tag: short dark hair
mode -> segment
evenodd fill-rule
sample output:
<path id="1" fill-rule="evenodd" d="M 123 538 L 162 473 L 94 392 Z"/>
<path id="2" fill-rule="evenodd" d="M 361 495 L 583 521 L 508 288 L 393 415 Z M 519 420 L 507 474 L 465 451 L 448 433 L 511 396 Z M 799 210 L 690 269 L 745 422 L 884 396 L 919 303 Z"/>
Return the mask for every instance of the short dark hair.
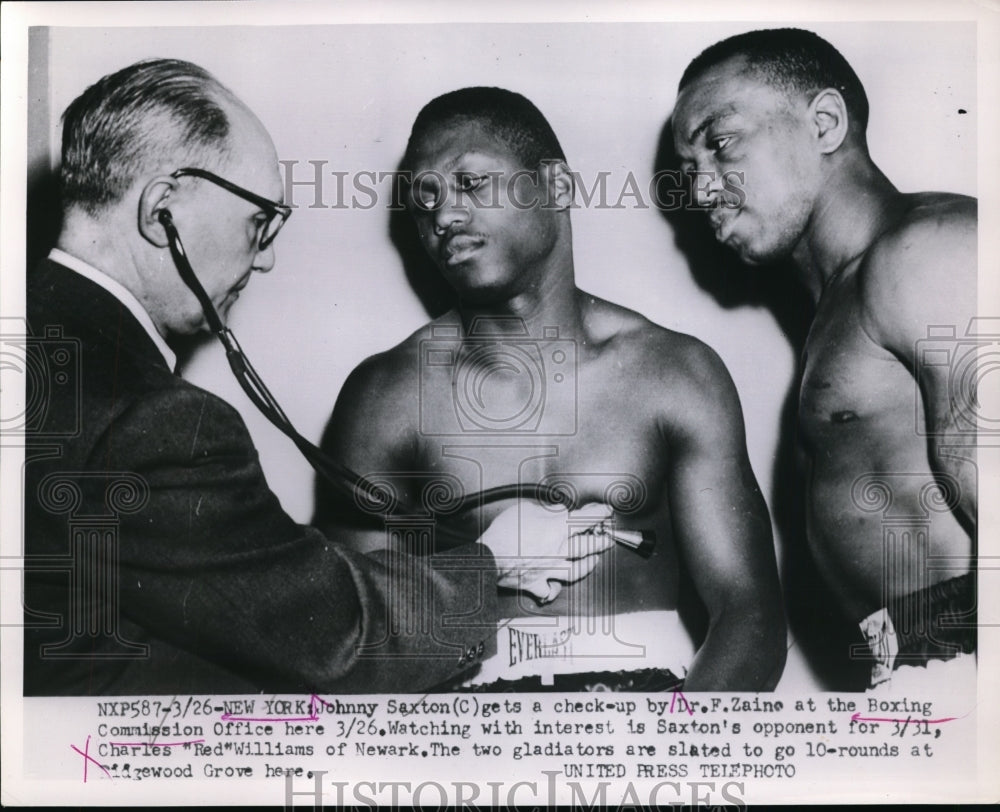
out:
<path id="1" fill-rule="evenodd" d="M 847 61 L 834 46 L 813 32 L 791 28 L 752 31 L 730 37 L 707 48 L 689 64 L 680 81 L 679 91 L 708 69 L 732 57 L 743 56 L 747 62 L 747 72 L 765 83 L 790 95 L 801 94 L 810 97 L 824 88 L 836 88 L 844 99 L 851 123 L 856 125 L 860 134 L 864 133 L 867 127 L 869 112 L 868 100 L 862 83 Z"/>
<path id="2" fill-rule="evenodd" d="M 227 152 L 230 122 L 220 103 L 221 99 L 233 96 L 212 75 L 197 65 L 176 59 L 152 59 L 139 62 L 100 79 L 72 102 L 63 115 L 61 189 L 64 209 L 78 205 L 92 215 L 119 201 L 137 177 L 151 165 L 181 150 L 200 151 L 213 150 L 221 156 Z"/>
<path id="3" fill-rule="evenodd" d="M 435 98 L 421 109 L 413 125 L 403 161 L 404 168 L 410 168 L 416 146 L 430 131 L 448 123 L 476 122 L 510 149 L 526 169 L 534 169 L 544 160 L 566 161 L 563 150 L 551 126 L 537 107 L 522 94 L 496 87 L 470 87 L 453 91 Z"/>

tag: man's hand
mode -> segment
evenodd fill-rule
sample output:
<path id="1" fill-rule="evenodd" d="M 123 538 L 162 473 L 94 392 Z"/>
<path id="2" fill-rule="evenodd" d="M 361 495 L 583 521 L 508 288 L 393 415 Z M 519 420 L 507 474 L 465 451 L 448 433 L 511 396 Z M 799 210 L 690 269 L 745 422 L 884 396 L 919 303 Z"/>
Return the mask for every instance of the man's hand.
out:
<path id="1" fill-rule="evenodd" d="M 612 517 L 611 507 L 601 504 L 590 504 L 571 512 L 561 506 L 545 506 L 532 502 L 522 501 L 499 514 L 479 540 L 493 552 L 498 568 L 498 586 L 523 590 L 542 603 L 549 603 L 557 597 L 564 583 L 572 583 L 585 577 L 594 569 L 600 556 L 614 545 L 612 538 L 605 532 L 603 523 Z"/>

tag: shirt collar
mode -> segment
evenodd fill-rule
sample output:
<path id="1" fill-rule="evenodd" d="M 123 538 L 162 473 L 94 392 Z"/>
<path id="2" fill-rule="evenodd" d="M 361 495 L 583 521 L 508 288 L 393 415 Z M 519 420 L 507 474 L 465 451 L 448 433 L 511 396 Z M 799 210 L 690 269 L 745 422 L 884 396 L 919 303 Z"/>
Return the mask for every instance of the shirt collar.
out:
<path id="1" fill-rule="evenodd" d="M 175 371 L 177 360 L 176 355 L 167 344 L 156 328 L 150 316 L 133 294 L 119 282 L 88 263 L 57 248 L 53 248 L 49 254 L 49 259 L 68 268 L 103 288 L 112 295 L 128 309 L 148 334 L 160 352 L 171 371 Z"/>

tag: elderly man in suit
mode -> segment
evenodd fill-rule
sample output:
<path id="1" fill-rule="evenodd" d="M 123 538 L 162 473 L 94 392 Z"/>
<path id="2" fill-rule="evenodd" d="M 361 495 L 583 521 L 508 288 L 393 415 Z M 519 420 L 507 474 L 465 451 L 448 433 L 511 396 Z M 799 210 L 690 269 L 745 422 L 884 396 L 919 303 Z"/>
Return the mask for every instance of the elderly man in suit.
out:
<path id="1" fill-rule="evenodd" d="M 29 387 L 28 397 L 45 400 L 44 417 L 29 431 L 26 463 L 25 694 L 57 695 L 283 691 L 396 691 L 422 689 L 451 678 L 488 653 L 496 616 L 496 585 L 507 583 L 544 596 L 561 580 L 584 576 L 607 541 L 599 534 L 570 535 L 565 512 L 526 502 L 495 521 L 478 540 L 427 566 L 400 555 L 366 556 L 291 520 L 268 487 L 247 429 L 232 406 L 174 375 L 175 355 L 165 339 L 219 326 L 255 271 L 268 272 L 274 263 L 273 238 L 288 215 L 272 140 L 252 112 L 202 68 L 176 60 L 149 60 L 103 78 L 74 101 L 64 115 L 61 181 L 65 218 L 56 248 L 27 281 L 28 322 L 55 366 L 68 360 L 78 377 L 70 386 Z M 544 548 L 530 560 L 518 558 L 519 531 Z M 200 287 L 181 279 L 184 269 L 196 269 Z M 405 609 L 416 604 L 427 609 L 419 618 Z"/>

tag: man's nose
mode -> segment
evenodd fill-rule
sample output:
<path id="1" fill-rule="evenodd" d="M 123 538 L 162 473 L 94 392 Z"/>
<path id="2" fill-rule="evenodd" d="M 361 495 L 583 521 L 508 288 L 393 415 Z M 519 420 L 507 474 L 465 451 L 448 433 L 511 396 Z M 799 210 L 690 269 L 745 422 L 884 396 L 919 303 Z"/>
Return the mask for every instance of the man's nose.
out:
<path id="1" fill-rule="evenodd" d="M 445 233 L 448 229 L 465 223 L 469 218 L 469 209 L 466 197 L 459 191 L 448 191 L 443 193 L 442 198 L 433 214 L 435 231 L 439 234 Z"/>
<path id="2" fill-rule="evenodd" d="M 268 273 L 274 266 L 276 258 L 273 241 L 266 248 L 258 250 L 254 258 L 252 269 L 262 273 Z"/>
<path id="3" fill-rule="evenodd" d="M 722 195 L 725 188 L 720 173 L 710 169 L 698 169 L 691 172 L 692 194 L 695 205 L 701 207 L 713 207 L 722 202 Z"/>

